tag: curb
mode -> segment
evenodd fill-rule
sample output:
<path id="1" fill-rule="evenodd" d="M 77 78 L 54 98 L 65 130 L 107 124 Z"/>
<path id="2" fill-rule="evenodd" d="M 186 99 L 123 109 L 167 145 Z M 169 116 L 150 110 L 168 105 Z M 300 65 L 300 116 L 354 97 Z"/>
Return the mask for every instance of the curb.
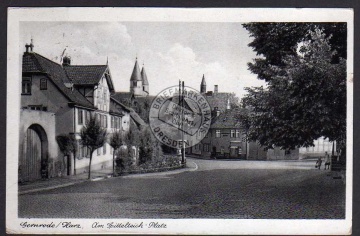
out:
<path id="1" fill-rule="evenodd" d="M 91 180 L 85 179 L 81 180 L 70 183 L 66 183 L 58 185 L 52 186 L 33 189 L 21 191 L 18 192 L 19 195 L 21 195 L 38 192 L 48 190 L 71 186 L 76 184 L 85 182 L 90 181 L 98 181 L 106 179 L 119 177 L 124 178 L 135 178 L 138 176 L 142 177 L 150 175 L 152 176 L 157 175 L 163 175 L 176 174 L 188 171 L 195 171 L 198 169 L 198 165 L 194 162 L 192 160 L 192 163 L 196 165 L 195 166 L 194 168 L 190 167 L 186 168 L 181 168 L 168 171 L 159 172 L 145 173 L 138 173 L 130 174 L 123 176 L 117 176 L 115 177 L 110 174 L 106 175 L 107 176 L 98 177 L 90 179 Z"/>
<path id="2" fill-rule="evenodd" d="M 55 189 L 65 187 L 71 186 L 79 183 L 85 182 L 88 180 L 84 180 L 82 181 L 78 181 L 71 183 L 67 183 L 59 185 L 46 187 L 34 189 L 27 190 L 21 191 L 19 191 L 19 195 L 22 195 L 30 193 L 38 192 L 42 191 Z"/>
<path id="3" fill-rule="evenodd" d="M 119 176 L 117 177 L 126 178 L 135 178 L 142 177 L 153 176 L 157 176 L 168 175 L 177 174 L 189 171 L 195 171 L 198 169 L 198 165 L 194 162 L 192 161 L 193 164 L 195 164 L 195 167 L 191 167 L 181 168 L 170 171 L 157 172 L 149 173 L 130 174 L 128 175 Z"/>

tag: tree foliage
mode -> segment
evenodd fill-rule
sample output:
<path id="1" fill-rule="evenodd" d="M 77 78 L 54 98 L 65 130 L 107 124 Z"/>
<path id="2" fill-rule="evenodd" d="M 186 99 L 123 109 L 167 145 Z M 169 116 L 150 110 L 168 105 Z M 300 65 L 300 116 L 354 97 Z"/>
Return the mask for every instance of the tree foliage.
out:
<path id="1" fill-rule="evenodd" d="M 323 136 L 343 144 L 346 131 L 346 59 L 341 57 L 346 55 L 346 36 L 344 41 L 340 40 L 344 32 L 344 24 L 336 25 L 332 24 L 320 29 L 316 24 L 302 24 L 292 23 L 270 24 L 253 23 L 245 26 L 255 38 L 251 45 L 262 58 L 255 59 L 255 63 L 249 63 L 249 69 L 258 75 L 258 78 L 267 81 L 267 87 L 247 88 L 248 94 L 242 102 L 253 110 L 249 113 L 251 125 L 249 133 L 249 139 L 258 141 L 262 145 L 271 149 L 274 145 L 287 149 L 304 146 L 312 146 L 315 139 Z M 328 36 L 327 31 L 335 33 Z"/>
<path id="2" fill-rule="evenodd" d="M 140 139 L 139 148 L 139 164 L 142 164 L 152 160 L 153 150 L 154 152 L 153 142 L 154 142 L 151 131 L 147 128 L 146 128 L 142 130 Z"/>
<path id="3" fill-rule="evenodd" d="M 75 136 L 72 134 L 61 134 L 55 137 L 60 150 L 64 155 L 64 156 L 68 156 L 71 154 L 73 154 L 74 164 L 74 175 L 76 175 L 76 154 L 78 149 L 77 146 L 77 142 Z"/>
<path id="4" fill-rule="evenodd" d="M 120 131 L 116 130 L 111 134 L 109 142 L 110 146 L 112 147 L 114 151 L 113 152 L 113 174 L 115 174 L 115 154 L 122 145 L 124 145 L 124 140 L 123 135 Z"/>
<path id="5" fill-rule="evenodd" d="M 87 147 L 90 151 L 89 169 L 88 176 L 89 180 L 91 177 L 91 164 L 92 160 L 93 152 L 104 145 L 107 139 L 107 132 L 105 128 L 101 127 L 100 122 L 94 117 L 90 117 L 90 118 L 87 123 L 83 127 L 80 132 L 81 142 L 82 145 Z"/>
<path id="6" fill-rule="evenodd" d="M 284 65 L 283 58 L 287 56 L 296 56 L 297 54 L 298 44 L 305 41 L 313 41 L 310 32 L 312 32 L 316 29 L 322 29 L 324 34 L 328 37 L 331 36 L 328 40 L 332 51 L 338 52 L 331 57 L 333 63 L 338 63 L 341 58 L 346 59 L 347 55 L 347 23 L 249 23 L 247 24 L 243 24 L 243 27 L 248 30 L 251 37 L 253 37 L 253 41 L 249 45 L 256 53 L 260 57 L 255 59 L 253 63 L 248 63 L 250 71 L 258 75 L 258 78 L 267 81 L 272 80 L 273 76 L 276 76 L 270 67 L 273 65 L 280 66 Z"/>

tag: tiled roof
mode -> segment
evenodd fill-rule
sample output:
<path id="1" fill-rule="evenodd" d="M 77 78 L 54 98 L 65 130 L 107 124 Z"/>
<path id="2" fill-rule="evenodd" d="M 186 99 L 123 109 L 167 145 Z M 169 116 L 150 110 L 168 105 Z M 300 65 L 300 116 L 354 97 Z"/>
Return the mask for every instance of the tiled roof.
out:
<path id="1" fill-rule="evenodd" d="M 216 94 L 212 93 L 214 94 L 210 96 L 208 95 L 204 95 L 210 106 L 212 111 L 216 106 L 220 111 L 224 111 L 226 110 L 227 102 L 230 96 L 230 93 L 218 93 Z"/>
<path id="2" fill-rule="evenodd" d="M 70 82 L 65 72 L 62 68 L 62 66 L 36 53 L 30 52 L 32 53 L 24 53 L 23 57 L 23 61 L 22 72 L 25 73 L 31 72 L 32 73 L 45 73 L 54 83 L 58 88 L 70 101 L 78 105 L 94 109 L 97 109 L 88 100 L 75 89 L 71 89 L 67 88 L 64 84 Z"/>
<path id="3" fill-rule="evenodd" d="M 63 67 L 66 73 L 69 78 L 74 84 L 81 85 L 91 85 L 98 84 L 100 80 L 106 71 L 108 67 L 107 65 L 69 65 Z M 112 87 L 112 82 L 111 85 Z"/>
<path id="4" fill-rule="evenodd" d="M 242 111 L 243 113 L 243 109 L 235 108 L 237 109 L 234 109 L 226 110 L 217 117 L 215 118 L 210 128 L 241 128 L 241 123 L 238 118 L 238 116 Z"/>
<path id="5" fill-rule="evenodd" d="M 123 111 L 130 112 L 130 108 L 124 105 L 124 104 L 117 100 L 112 97 L 110 97 L 110 113 L 120 114 L 124 114 L 122 113 Z M 120 109 L 119 110 L 119 105 L 122 108 Z"/>
<path id="6" fill-rule="evenodd" d="M 128 107 L 121 103 L 120 101 L 113 97 L 111 97 L 111 101 L 112 101 L 118 105 L 119 105 L 125 110 L 129 112 L 130 112 L 130 116 L 133 121 L 139 126 L 147 126 L 146 122 L 134 111 L 134 109 Z M 111 106 L 110 104 L 110 111 L 117 112 L 117 113 L 119 112 L 118 109 L 115 108 L 115 106 Z"/>
<path id="7" fill-rule="evenodd" d="M 118 101 L 126 105 L 130 105 L 131 103 L 131 101 L 133 97 L 131 92 L 116 92 L 110 96 L 112 97 Z"/>

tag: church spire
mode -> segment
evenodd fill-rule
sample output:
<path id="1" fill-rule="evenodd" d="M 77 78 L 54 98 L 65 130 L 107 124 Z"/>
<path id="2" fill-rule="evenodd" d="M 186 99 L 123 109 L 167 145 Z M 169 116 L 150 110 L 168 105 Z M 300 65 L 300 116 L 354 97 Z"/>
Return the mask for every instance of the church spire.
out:
<path id="1" fill-rule="evenodd" d="M 143 66 L 141 72 L 141 76 L 143 84 L 144 85 L 149 85 L 149 84 L 145 70 L 144 65 Z"/>
<path id="2" fill-rule="evenodd" d="M 200 92 L 202 93 L 206 93 L 206 83 L 205 78 L 203 73 L 203 75 L 202 80 L 200 88 Z"/>
<path id="3" fill-rule="evenodd" d="M 143 91 L 145 94 L 146 95 L 150 94 L 149 93 L 149 84 L 145 70 L 144 64 L 143 62 L 143 66 L 141 72 L 142 83 L 143 87 Z"/>
<path id="4" fill-rule="evenodd" d="M 135 96 L 142 96 L 144 95 L 144 91 L 142 83 L 142 78 L 137 60 L 137 56 L 136 59 L 132 74 L 130 80 L 130 92 Z"/>
<path id="5" fill-rule="evenodd" d="M 141 78 L 139 66 L 137 61 L 137 57 L 135 63 L 133 70 L 130 80 L 131 81 L 139 81 L 143 80 Z"/>

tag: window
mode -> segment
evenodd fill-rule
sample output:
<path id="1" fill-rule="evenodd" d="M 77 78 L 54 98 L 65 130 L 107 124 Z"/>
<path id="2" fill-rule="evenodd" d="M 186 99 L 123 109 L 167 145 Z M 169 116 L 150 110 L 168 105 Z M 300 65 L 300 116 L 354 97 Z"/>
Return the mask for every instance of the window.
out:
<path id="1" fill-rule="evenodd" d="M 133 81 L 133 86 L 137 87 L 135 86 L 137 86 L 137 81 Z"/>
<path id="2" fill-rule="evenodd" d="M 236 138 L 239 138 L 240 136 L 240 131 L 238 130 L 236 130 Z"/>
<path id="3" fill-rule="evenodd" d="M 43 111 L 47 111 L 47 107 L 46 106 L 38 105 L 30 105 L 27 107 L 31 110 Z"/>
<path id="4" fill-rule="evenodd" d="M 111 116 L 111 128 L 114 128 L 114 118 L 115 117 Z"/>
<path id="5" fill-rule="evenodd" d="M 118 119 L 118 129 L 121 129 L 122 127 L 121 122 L 122 124 L 121 120 L 122 121 L 121 117 L 119 118 Z"/>
<path id="6" fill-rule="evenodd" d="M 29 94 L 30 96 L 31 92 L 31 78 L 29 77 L 24 77 L 22 80 L 22 94 Z"/>
<path id="7" fill-rule="evenodd" d="M 231 136 L 229 137 L 234 138 L 235 136 L 235 130 L 231 130 Z"/>
<path id="8" fill-rule="evenodd" d="M 82 109 L 78 109 L 78 124 L 83 124 L 83 110 Z"/>
<path id="9" fill-rule="evenodd" d="M 106 142 L 103 146 L 103 153 L 105 156 L 106 152 Z"/>
<path id="10" fill-rule="evenodd" d="M 216 130 L 216 136 L 214 137 L 219 138 L 221 135 L 221 131 L 220 130 Z"/>
<path id="11" fill-rule="evenodd" d="M 100 124 L 103 128 L 104 126 L 104 116 L 102 115 L 100 115 Z"/>
<path id="12" fill-rule="evenodd" d="M 90 119 L 91 113 L 89 112 L 91 111 L 85 111 L 86 119 L 86 124 Z"/>
<path id="13" fill-rule="evenodd" d="M 101 155 L 101 147 L 97 149 L 97 154 L 98 156 Z"/>
<path id="14" fill-rule="evenodd" d="M 204 144 L 203 147 L 204 152 L 209 152 L 209 144 Z"/>
<path id="15" fill-rule="evenodd" d="M 107 128 L 108 126 L 107 120 L 107 116 L 105 114 L 104 117 L 104 127 Z"/>
<path id="16" fill-rule="evenodd" d="M 46 78 L 42 78 L 41 80 L 40 78 L 40 90 L 47 90 L 47 79 Z"/>

